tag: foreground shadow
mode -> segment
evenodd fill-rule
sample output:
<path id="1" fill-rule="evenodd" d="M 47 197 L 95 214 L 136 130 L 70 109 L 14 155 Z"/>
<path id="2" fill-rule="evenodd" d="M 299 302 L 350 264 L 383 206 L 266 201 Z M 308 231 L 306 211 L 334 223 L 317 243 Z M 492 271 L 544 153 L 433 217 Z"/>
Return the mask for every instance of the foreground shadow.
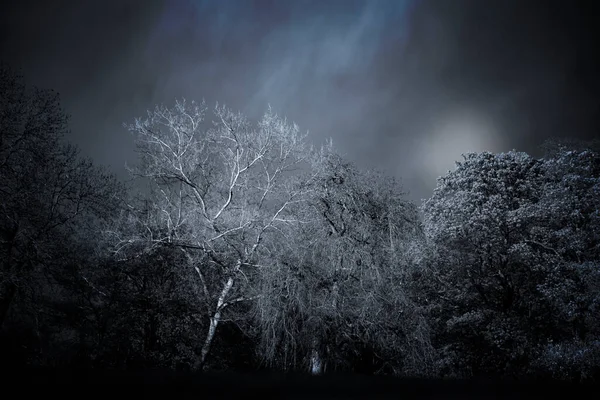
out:
<path id="1" fill-rule="evenodd" d="M 522 399 L 543 396 L 572 399 L 590 390 L 591 383 L 586 385 L 552 381 L 477 380 L 469 381 L 447 380 L 409 379 L 355 375 L 337 375 L 315 376 L 295 374 L 258 373 L 184 373 L 158 370 L 138 371 L 119 371 L 84 369 L 52 369 L 33 368 L 8 370 L 3 374 L 4 385 L 14 384 L 26 388 L 45 386 L 44 392 L 56 390 L 62 397 L 71 393 L 77 396 L 87 393 L 94 395 L 113 393 L 117 395 L 126 393 L 122 386 L 138 386 L 135 390 L 127 389 L 126 392 L 151 398 L 168 396 L 172 398 L 192 396 L 196 398 L 231 398 L 250 397 L 290 399 L 359 399 L 388 398 L 443 399 L 447 398 L 466 399 L 485 399 L 490 398 Z M 95 390 L 81 389 L 82 385 L 93 385 Z"/>

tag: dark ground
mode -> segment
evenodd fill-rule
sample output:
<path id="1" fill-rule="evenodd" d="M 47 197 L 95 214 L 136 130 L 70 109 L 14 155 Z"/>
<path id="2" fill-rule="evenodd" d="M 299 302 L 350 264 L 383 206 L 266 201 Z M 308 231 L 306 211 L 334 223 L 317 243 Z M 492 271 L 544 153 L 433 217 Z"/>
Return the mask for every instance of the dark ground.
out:
<path id="1" fill-rule="evenodd" d="M 597 390 L 592 386 L 542 381 L 534 382 L 496 381 L 458 381 L 412 380 L 349 375 L 336 375 L 315 377 L 302 375 L 285 375 L 261 373 L 253 374 L 206 374 L 176 373 L 161 371 L 126 372 L 120 371 L 36 369 L 16 369 L 1 373 L 3 387 L 12 386 L 21 394 L 28 390 L 41 391 L 46 397 L 54 391 L 61 398 L 73 394 L 76 398 L 112 395 L 138 396 L 164 398 L 177 398 L 183 395 L 198 398 L 234 398 L 248 400 L 253 398 L 310 399 L 332 398 L 347 399 L 399 398 L 430 399 L 527 399 L 538 396 L 574 399 L 592 396 Z M 94 390 L 84 389 L 83 385 L 94 385 Z"/>

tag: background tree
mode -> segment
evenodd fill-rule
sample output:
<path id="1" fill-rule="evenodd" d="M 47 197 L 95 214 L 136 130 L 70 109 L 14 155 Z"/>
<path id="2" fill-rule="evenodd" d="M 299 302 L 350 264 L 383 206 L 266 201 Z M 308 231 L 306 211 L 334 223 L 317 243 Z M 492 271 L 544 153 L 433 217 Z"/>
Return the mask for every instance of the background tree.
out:
<path id="1" fill-rule="evenodd" d="M 291 245 L 282 245 L 278 256 L 278 268 L 269 270 L 263 276 L 264 295 L 257 302 L 257 316 L 261 330 L 262 355 L 269 362 L 284 368 L 308 368 L 314 373 L 320 373 L 327 367 L 331 370 L 360 370 L 371 373 L 385 369 L 389 372 L 408 372 L 411 368 L 424 367 L 428 333 L 416 306 L 410 299 L 409 270 L 414 267 L 407 255 L 419 229 L 416 207 L 404 199 L 402 189 L 396 181 L 377 172 L 363 172 L 327 149 L 314 167 L 317 173 L 313 192 L 303 211 L 303 216 L 290 234 L 298 239 Z"/>
<path id="2" fill-rule="evenodd" d="M 428 296 L 434 300 L 429 308 L 436 327 L 436 343 L 441 352 L 440 364 L 454 373 L 472 375 L 493 373 L 502 375 L 531 373 L 542 349 L 549 344 L 568 341 L 581 332 L 579 315 L 585 314 L 579 301 L 586 290 L 582 285 L 583 249 L 587 251 L 589 261 L 598 259 L 589 250 L 594 248 L 597 201 L 594 193 L 597 189 L 597 157 L 588 151 L 583 153 L 566 153 L 562 156 L 537 160 L 523 153 L 512 152 L 499 154 L 484 153 L 467 155 L 454 171 L 440 179 L 433 196 L 423 205 L 426 231 L 434 252 L 429 260 L 431 287 Z M 569 182 L 580 182 L 576 195 L 569 192 Z"/>
<path id="3" fill-rule="evenodd" d="M 19 77 L 5 67 L 0 67 L 0 195 L 3 199 L 0 203 L 0 328 L 4 328 L 12 315 L 10 330 L 22 330 L 34 333 L 37 357 L 42 357 L 44 338 L 50 334 L 47 322 L 56 316 L 47 307 L 50 298 L 54 301 L 66 293 L 56 286 L 68 269 L 82 261 L 74 250 L 82 245 L 81 237 L 99 227 L 101 222 L 116 206 L 116 200 L 120 187 L 112 176 L 78 155 L 77 149 L 63 142 L 63 135 L 67 130 L 67 117 L 60 107 L 58 95 L 50 91 L 27 88 Z"/>
<path id="4" fill-rule="evenodd" d="M 544 158 L 545 174 L 544 196 L 538 207 L 539 226 L 534 233 L 538 242 L 544 243 L 554 254 L 561 269 L 569 274 L 569 284 L 566 291 L 557 293 L 547 286 L 542 288 L 544 294 L 554 300 L 554 306 L 558 311 L 560 316 L 568 321 L 569 325 L 568 333 L 563 341 L 554 341 L 546 346 L 536 364 L 556 378 L 585 379 L 600 376 L 600 316 L 598 306 L 600 299 L 598 295 L 600 287 L 600 205 L 600 156 L 598 142 L 549 141 L 545 144 L 546 154 Z"/>

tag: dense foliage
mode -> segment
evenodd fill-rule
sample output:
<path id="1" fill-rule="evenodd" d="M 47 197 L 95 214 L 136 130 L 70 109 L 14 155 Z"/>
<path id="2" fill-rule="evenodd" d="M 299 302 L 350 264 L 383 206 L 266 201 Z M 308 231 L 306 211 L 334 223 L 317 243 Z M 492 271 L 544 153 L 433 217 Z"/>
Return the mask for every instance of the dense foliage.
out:
<path id="1" fill-rule="evenodd" d="M 426 234 L 433 249 L 428 263 L 428 273 L 435 277 L 429 288 L 436 301 L 430 308 L 432 319 L 438 326 L 437 342 L 441 352 L 440 362 L 450 374 L 527 374 L 545 362 L 547 350 L 574 340 L 593 340 L 589 335 L 591 326 L 583 321 L 593 319 L 593 292 L 586 288 L 597 261 L 598 176 L 597 172 L 598 154 L 588 150 L 579 153 L 561 148 L 552 158 L 537 160 L 523 153 L 510 152 L 505 154 L 471 154 L 458 164 L 456 170 L 441 179 L 433 197 L 424 204 Z"/>

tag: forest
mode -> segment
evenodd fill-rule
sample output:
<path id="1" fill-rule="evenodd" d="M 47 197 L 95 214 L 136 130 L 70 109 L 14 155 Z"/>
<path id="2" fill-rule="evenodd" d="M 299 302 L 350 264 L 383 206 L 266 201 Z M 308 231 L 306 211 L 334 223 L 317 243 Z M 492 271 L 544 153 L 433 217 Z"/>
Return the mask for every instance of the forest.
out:
<path id="1" fill-rule="evenodd" d="M 8 367 L 83 368 L 116 371 L 146 370 L 228 372 L 270 371 L 319 375 L 341 373 L 427 379 L 538 378 L 575 382 L 595 381 L 600 377 L 600 148 L 597 143 L 554 139 L 543 144 L 542 158 L 519 152 L 465 154 L 453 170 L 438 179 L 433 195 L 420 205 L 408 200 L 400 180 L 382 171 L 362 169 L 339 153 L 331 142 L 315 145 L 301 129 L 269 108 L 257 122 L 223 106 L 181 100 L 170 106 L 160 105 L 124 124 L 135 141 L 137 158 L 130 167 L 131 179 L 126 183 L 85 157 L 64 138 L 70 123 L 56 92 L 28 86 L 11 68 L 1 67 L 0 78 L 0 363 Z"/>

